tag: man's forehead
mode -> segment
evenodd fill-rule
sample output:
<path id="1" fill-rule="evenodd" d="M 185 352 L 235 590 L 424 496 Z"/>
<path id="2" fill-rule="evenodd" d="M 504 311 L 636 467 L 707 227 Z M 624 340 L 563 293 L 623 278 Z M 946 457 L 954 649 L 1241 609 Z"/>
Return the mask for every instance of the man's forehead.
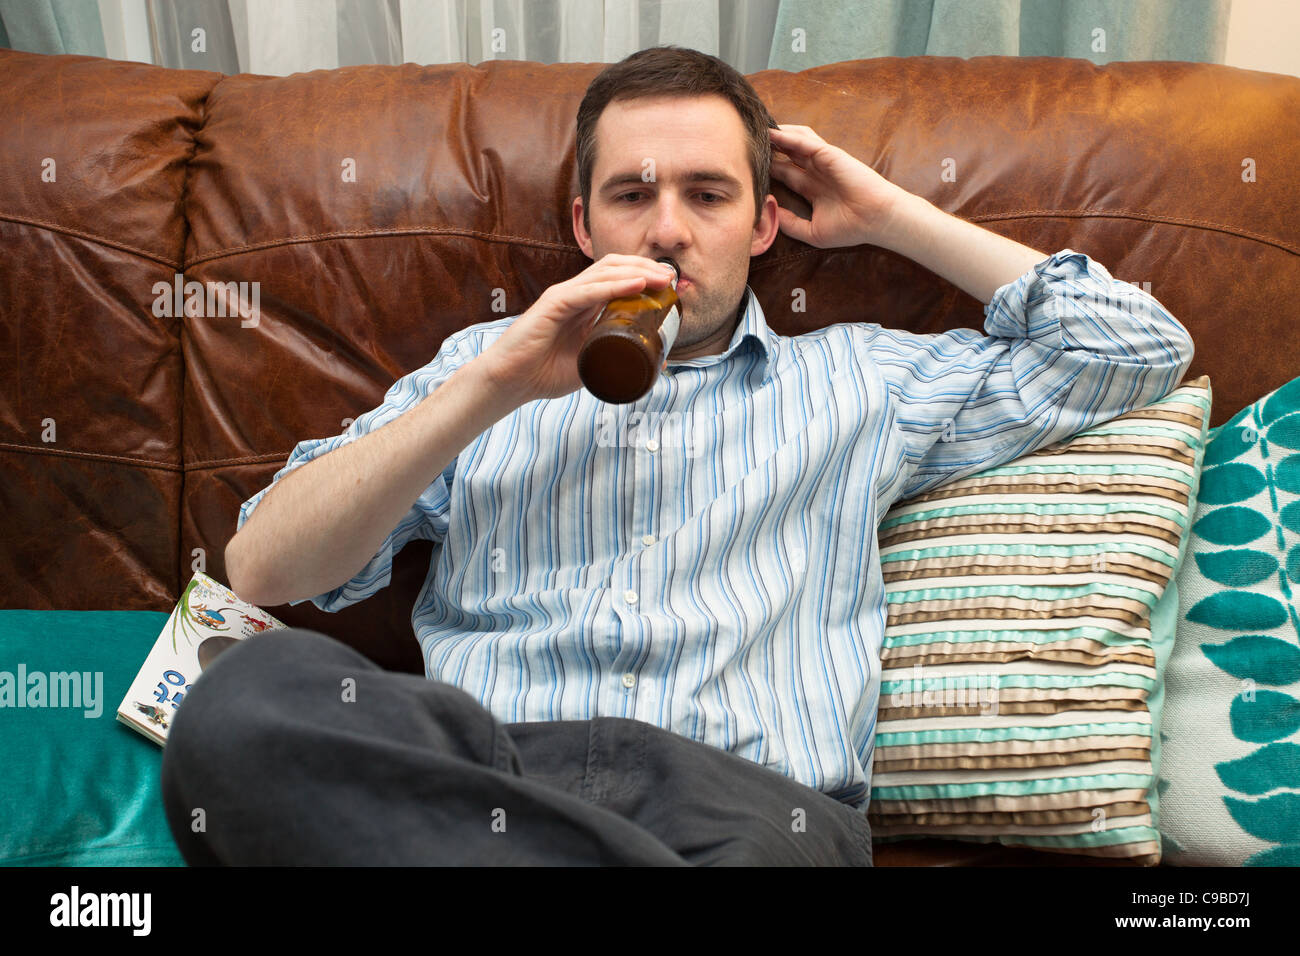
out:
<path id="1" fill-rule="evenodd" d="M 653 181 L 676 181 L 684 184 L 727 185 L 744 188 L 743 172 L 747 167 L 747 147 L 742 123 L 732 104 L 721 96 L 707 95 L 694 97 L 660 97 L 611 102 L 601 116 L 596 129 L 596 166 L 600 169 L 596 188 L 602 192 L 628 184 L 647 182 L 647 170 L 653 161 Z M 682 155 L 682 146 L 674 145 L 670 136 L 657 140 L 659 146 L 651 151 L 639 145 L 618 140 L 611 142 L 609 135 L 602 135 L 603 122 L 613 108 L 635 109 L 660 107 L 679 110 L 694 105 L 718 106 L 729 112 L 736 122 L 734 141 L 726 154 L 720 154 L 719 146 L 724 146 L 729 139 L 726 127 L 711 129 L 714 134 L 707 142 L 699 143 L 698 155 Z M 686 148 L 686 152 L 696 154 L 696 148 Z"/>
<path id="2" fill-rule="evenodd" d="M 739 114 L 730 100 L 720 94 L 714 93 L 705 94 L 676 94 L 650 95 L 612 99 L 602 111 L 600 119 L 615 114 L 624 114 L 638 111 L 666 109 L 672 111 L 681 111 L 698 107 L 703 107 L 716 112 L 728 112 L 739 120 Z"/>

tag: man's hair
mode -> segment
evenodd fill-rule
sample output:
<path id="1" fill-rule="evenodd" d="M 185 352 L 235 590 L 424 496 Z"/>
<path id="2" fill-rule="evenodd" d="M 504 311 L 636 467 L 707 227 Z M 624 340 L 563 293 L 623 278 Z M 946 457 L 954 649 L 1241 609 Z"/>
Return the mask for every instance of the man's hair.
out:
<path id="1" fill-rule="evenodd" d="M 747 150 L 753 181 L 756 224 L 761 214 L 763 201 L 770 190 L 771 142 L 767 130 L 778 125 L 748 80 L 735 69 L 717 57 L 695 50 L 672 45 L 663 45 L 636 52 L 603 70 L 590 84 L 578 109 L 576 152 L 583 209 L 584 226 L 589 234 L 592 179 L 596 158 L 596 127 L 599 117 L 611 102 L 653 97 L 689 97 L 719 95 L 731 102 L 738 112 L 746 130 Z"/>

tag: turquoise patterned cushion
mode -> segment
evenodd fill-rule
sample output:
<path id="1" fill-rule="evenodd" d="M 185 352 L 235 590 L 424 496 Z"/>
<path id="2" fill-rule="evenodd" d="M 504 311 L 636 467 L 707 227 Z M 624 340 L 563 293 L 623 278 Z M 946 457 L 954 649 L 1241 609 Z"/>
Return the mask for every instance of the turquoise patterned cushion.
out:
<path id="1" fill-rule="evenodd" d="M 1300 864 L 1300 619 L 1296 590 L 1300 582 L 1300 381 L 1298 377 L 1210 433 L 1188 560 L 1179 574 L 1180 622 L 1167 674 L 1159 825 L 1169 863 L 1188 865 L 1296 866 Z"/>

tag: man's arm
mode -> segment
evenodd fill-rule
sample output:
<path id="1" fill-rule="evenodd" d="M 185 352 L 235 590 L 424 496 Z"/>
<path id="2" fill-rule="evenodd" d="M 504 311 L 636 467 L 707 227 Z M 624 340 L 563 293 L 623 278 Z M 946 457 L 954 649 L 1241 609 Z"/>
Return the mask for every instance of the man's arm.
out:
<path id="1" fill-rule="evenodd" d="M 1048 255 L 951 215 L 889 181 L 844 150 L 826 142 L 807 126 L 785 125 L 768 131 L 773 147 L 772 175 L 805 197 L 813 205 L 812 218 L 806 221 L 783 207 L 778 212 L 782 231 L 817 248 L 834 248 L 864 244 L 882 246 L 914 260 L 988 305 L 997 290 L 1018 278 Z"/>
<path id="2" fill-rule="evenodd" d="M 864 324 L 863 349 L 888 382 L 896 400 L 898 433 L 905 443 L 906 473 L 895 475 L 887 492 L 906 496 L 1014 458 L 1164 396 L 1176 386 L 1192 360 L 1193 344 L 1184 327 L 1148 293 L 1112 278 L 1103 266 L 1072 250 L 1047 255 L 948 214 L 885 179 L 861 161 L 801 125 L 770 129 L 773 151 L 772 175 L 812 202 L 811 220 L 780 208 L 780 226 L 787 234 L 822 249 L 871 243 L 906 255 L 985 303 L 985 337 L 969 329 L 924 336 Z"/>
<path id="3" fill-rule="evenodd" d="M 1003 286 L 1014 281 L 1049 256 L 1043 253 L 940 210 L 921 196 L 904 192 L 896 199 L 890 218 L 880 231 L 874 243 L 911 259 L 960 288 L 986 305 L 991 303 L 994 293 Z"/>
<path id="4" fill-rule="evenodd" d="M 1191 340 L 1183 326 L 1149 294 L 1128 283 L 1114 280 L 1101 264 L 1067 248 L 1031 266 L 1023 275 L 997 289 L 985 310 L 985 335 L 970 329 L 956 329 L 940 335 L 922 335 L 865 323 L 861 327 L 863 357 L 884 377 L 892 392 L 896 432 L 904 444 L 905 465 L 881 491 L 906 498 L 962 476 L 1011 460 L 1166 396 L 1180 382 L 1194 353 Z"/>
<path id="5" fill-rule="evenodd" d="M 564 396 L 580 387 L 576 358 L 586 333 L 610 298 L 668 285 L 672 271 L 647 257 L 609 254 L 569 280 L 550 286 L 526 312 L 514 318 L 486 349 L 480 343 L 462 350 L 459 335 L 446 339 L 435 361 L 395 382 L 382 405 L 357 419 L 348 435 L 300 443 L 272 484 L 241 506 L 240 526 L 226 548 L 226 575 L 231 588 L 253 604 L 268 606 L 327 595 L 327 611 L 364 599 L 385 583 L 393 552 L 414 535 L 434 539 L 446 529 L 449 493 L 444 473 L 466 444 L 513 410 L 534 400 Z"/>
<path id="6" fill-rule="evenodd" d="M 477 358 L 458 368 L 412 410 L 286 475 L 227 545 L 225 555 L 227 578 L 232 589 L 250 603 L 266 607 L 323 594 L 352 579 L 371 559 L 414 502 L 471 440 L 514 408 L 515 401 L 487 380 L 482 363 Z"/>

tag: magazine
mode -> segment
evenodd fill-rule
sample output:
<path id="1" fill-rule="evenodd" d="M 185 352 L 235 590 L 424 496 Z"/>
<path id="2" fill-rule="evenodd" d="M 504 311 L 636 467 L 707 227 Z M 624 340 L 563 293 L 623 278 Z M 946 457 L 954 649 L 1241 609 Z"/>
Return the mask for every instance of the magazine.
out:
<path id="1" fill-rule="evenodd" d="M 117 711 L 117 719 L 160 745 L 164 745 L 174 715 L 195 680 L 220 654 L 238 641 L 267 630 L 287 628 L 285 624 L 263 610 L 240 599 L 230 590 L 208 575 L 198 571 L 189 583 Z"/>

